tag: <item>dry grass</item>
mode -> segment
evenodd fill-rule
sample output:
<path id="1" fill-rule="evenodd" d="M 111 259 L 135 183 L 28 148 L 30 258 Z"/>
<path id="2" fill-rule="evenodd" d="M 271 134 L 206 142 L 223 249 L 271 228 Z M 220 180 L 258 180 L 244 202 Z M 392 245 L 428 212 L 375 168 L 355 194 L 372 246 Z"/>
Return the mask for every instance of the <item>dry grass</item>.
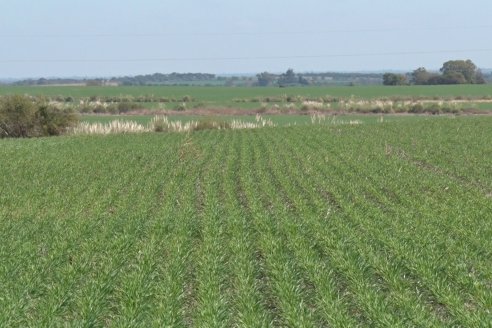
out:
<path id="1" fill-rule="evenodd" d="M 326 121 L 326 117 L 327 117 L 325 113 L 317 112 L 315 112 L 310 115 L 312 125 L 313 124 L 322 124 L 343 125 L 358 125 L 363 123 L 361 120 L 353 119 L 346 120 L 340 119 L 335 116 L 331 116 L 331 118 L 327 123 Z"/>
<path id="2" fill-rule="evenodd" d="M 98 135 L 128 133 L 159 132 L 186 132 L 210 129 L 252 129 L 277 126 L 269 119 L 264 119 L 261 115 L 257 114 L 255 118 L 255 122 L 247 122 L 239 120 L 233 120 L 232 122 L 212 120 L 191 121 L 185 122 L 179 120 L 175 121 L 171 121 L 167 116 L 163 115 L 155 116 L 147 126 L 131 121 L 125 121 L 115 120 L 108 123 L 90 123 L 84 122 L 75 127 L 71 130 L 71 134 L 78 135 Z"/>
<path id="3" fill-rule="evenodd" d="M 151 121 L 148 128 L 149 131 L 160 132 L 185 132 L 193 130 L 198 126 L 198 122 L 194 121 L 189 121 L 184 123 L 181 121 L 170 121 L 167 116 L 163 115 L 159 115 L 154 117 Z"/>
<path id="4" fill-rule="evenodd" d="M 71 130 L 72 134 L 79 135 L 104 134 L 108 134 L 131 133 L 139 133 L 149 131 L 146 127 L 133 121 L 125 121 L 115 120 L 106 124 L 98 123 L 91 123 L 83 122 Z"/>

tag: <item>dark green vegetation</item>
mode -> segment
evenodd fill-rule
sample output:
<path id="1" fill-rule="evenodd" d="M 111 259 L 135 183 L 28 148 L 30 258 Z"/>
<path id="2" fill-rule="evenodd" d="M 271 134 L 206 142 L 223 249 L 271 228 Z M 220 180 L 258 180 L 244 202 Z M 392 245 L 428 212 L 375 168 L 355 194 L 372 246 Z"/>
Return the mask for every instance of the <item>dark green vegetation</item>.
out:
<path id="1" fill-rule="evenodd" d="M 471 60 L 449 60 L 443 64 L 440 70 L 441 74 L 434 72 L 429 72 L 423 67 L 418 68 L 411 73 L 407 74 L 403 74 L 385 73 L 383 76 L 383 84 L 391 86 L 400 85 L 406 85 L 410 83 L 417 85 L 442 85 L 465 84 L 486 84 L 485 76 Z"/>
<path id="2" fill-rule="evenodd" d="M 31 79 L 13 82 L 14 85 L 37 85 L 41 86 L 52 85 L 86 85 L 90 86 L 103 85 L 147 86 L 152 85 L 156 86 L 161 85 L 204 86 L 260 86 L 277 85 L 281 82 L 286 82 L 284 78 L 286 74 L 274 74 L 265 72 L 257 75 L 229 76 L 217 76 L 213 74 L 199 73 L 176 73 L 166 74 L 158 73 L 143 75 L 119 77 L 115 77 L 108 79 L 104 79 L 50 78 Z M 361 85 L 374 84 L 381 84 L 382 73 L 348 73 L 326 72 L 323 73 L 307 73 L 295 74 L 295 80 L 288 81 L 289 84 L 297 84 L 302 85 L 306 84 L 315 85 L 347 85 L 356 83 Z"/>
<path id="3" fill-rule="evenodd" d="M 471 60 L 451 60 L 444 63 L 440 70 L 441 74 L 428 72 L 425 68 L 421 67 L 413 71 L 411 75 L 412 83 L 419 85 L 431 85 L 454 84 L 482 84 L 486 83 L 484 75 Z"/>
<path id="4" fill-rule="evenodd" d="M 383 85 L 395 86 L 400 85 L 405 85 L 409 84 L 406 75 L 400 74 L 389 73 L 385 73 L 383 76 Z"/>
<path id="5" fill-rule="evenodd" d="M 9 137 L 30 137 L 60 135 L 78 122 L 78 118 L 72 110 L 68 109 L 60 109 L 51 105 L 46 102 L 37 101 L 33 102 L 30 98 L 24 96 L 15 95 L 0 98 L 0 138 Z"/>
<path id="6" fill-rule="evenodd" d="M 0 326 L 193 326 L 197 327 L 264 326 L 317 327 L 323 326 L 450 327 L 487 327 L 492 321 L 492 174 L 492 118 L 463 117 L 454 119 L 441 117 L 377 124 L 288 127 L 251 130 L 209 130 L 185 134 L 174 133 L 0 140 Z"/>

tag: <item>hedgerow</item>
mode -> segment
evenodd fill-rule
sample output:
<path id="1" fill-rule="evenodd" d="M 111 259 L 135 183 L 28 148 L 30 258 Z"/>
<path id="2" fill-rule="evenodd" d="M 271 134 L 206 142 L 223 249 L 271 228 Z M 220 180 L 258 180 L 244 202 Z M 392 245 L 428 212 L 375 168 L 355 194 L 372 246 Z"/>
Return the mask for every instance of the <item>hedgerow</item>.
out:
<path id="1" fill-rule="evenodd" d="M 64 133 L 71 127 L 78 123 L 78 117 L 72 109 L 58 107 L 41 100 L 33 100 L 29 97 L 18 95 L 13 95 L 0 98 L 0 138 L 20 138 L 46 136 L 59 135 Z"/>

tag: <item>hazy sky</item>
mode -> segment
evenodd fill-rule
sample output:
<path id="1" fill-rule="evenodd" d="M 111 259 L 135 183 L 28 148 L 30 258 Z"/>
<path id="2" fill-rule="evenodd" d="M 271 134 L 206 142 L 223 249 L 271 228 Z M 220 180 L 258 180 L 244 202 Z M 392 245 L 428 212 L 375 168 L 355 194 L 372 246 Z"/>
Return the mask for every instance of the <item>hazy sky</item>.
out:
<path id="1" fill-rule="evenodd" d="M 492 1 L 488 0 L 341 0 L 337 1 L 321 0 L 250 0 L 246 1 L 226 0 L 133 0 L 0 0 L 0 78 L 14 77 L 69 76 L 111 76 L 143 74 L 158 72 L 254 73 L 267 70 L 277 72 L 292 68 L 296 71 L 340 71 L 409 70 L 422 66 L 436 70 L 447 59 L 472 59 L 479 67 L 492 68 Z"/>

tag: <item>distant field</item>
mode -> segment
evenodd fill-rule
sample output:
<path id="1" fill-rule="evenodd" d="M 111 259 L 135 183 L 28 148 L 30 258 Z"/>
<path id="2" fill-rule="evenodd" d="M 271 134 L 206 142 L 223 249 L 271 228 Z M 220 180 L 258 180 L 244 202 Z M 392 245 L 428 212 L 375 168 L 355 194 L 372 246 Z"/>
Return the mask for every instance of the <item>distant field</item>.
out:
<path id="1" fill-rule="evenodd" d="M 210 130 L 188 133 L 149 133 L 130 135 L 80 136 L 9 140 L 0 139 L 0 327 L 100 327 L 104 326 L 177 327 L 487 327 L 492 321 L 492 117 L 422 117 L 375 124 L 280 127 L 251 130 Z"/>
<path id="2" fill-rule="evenodd" d="M 46 97 L 61 104 L 72 106 L 85 113 L 98 112 L 119 113 L 118 102 L 132 103 L 131 112 L 157 111 L 193 111 L 207 109 L 223 111 L 238 110 L 256 111 L 260 110 L 281 113 L 298 111 L 304 109 L 349 112 L 373 112 L 373 110 L 385 112 L 411 112 L 411 106 L 402 102 L 407 101 L 420 102 L 427 108 L 426 112 L 436 112 L 429 106 L 434 106 L 431 102 L 445 101 L 441 106 L 440 112 L 453 112 L 464 110 L 492 111 L 492 85 L 450 85 L 446 86 L 398 86 L 394 87 L 382 86 L 326 87 L 297 87 L 287 88 L 269 87 L 265 88 L 255 87 L 201 87 L 197 86 L 123 87 L 84 87 L 68 86 L 0 87 L 0 95 L 15 94 L 23 94 Z"/>
<path id="3" fill-rule="evenodd" d="M 132 95 L 134 96 L 147 95 L 181 98 L 187 95 L 191 96 L 199 100 L 219 103 L 230 103 L 234 99 L 245 98 L 290 95 L 294 96 L 298 95 L 310 97 L 323 97 L 321 96 L 373 98 L 403 96 L 428 97 L 481 97 L 492 96 L 492 85 L 456 85 L 434 86 L 367 86 L 341 87 L 291 87 L 287 88 L 269 87 L 193 87 L 189 86 L 179 87 L 172 86 L 160 87 L 61 87 L 40 86 L 36 87 L 22 87 L 0 86 L 0 95 L 11 94 L 22 94 L 55 96 L 59 95 L 76 97 Z"/>
<path id="4" fill-rule="evenodd" d="M 208 87 L 192 86 L 128 87 L 88 87 L 64 86 L 0 87 L 0 95 L 15 94 L 23 94 L 46 97 L 61 104 L 74 107 L 84 113 L 122 113 L 117 105 L 121 102 L 130 103 L 132 107 L 124 108 L 124 112 L 186 111 L 190 112 L 206 109 L 218 111 L 245 110 L 249 112 L 262 111 L 291 114 L 301 110 L 321 110 L 345 112 L 387 112 L 391 113 L 412 112 L 412 106 L 417 102 L 422 103 L 426 112 L 436 113 L 436 106 L 440 107 L 439 112 L 451 113 L 463 110 L 482 111 L 492 111 L 492 85 L 448 85 L 446 86 L 397 86 L 393 87 L 383 86 L 325 87 L 291 87 L 287 88 L 269 87 L 265 88 L 255 87 Z M 438 105 L 431 102 L 445 102 Z M 407 104 L 410 100 L 414 104 Z"/>

